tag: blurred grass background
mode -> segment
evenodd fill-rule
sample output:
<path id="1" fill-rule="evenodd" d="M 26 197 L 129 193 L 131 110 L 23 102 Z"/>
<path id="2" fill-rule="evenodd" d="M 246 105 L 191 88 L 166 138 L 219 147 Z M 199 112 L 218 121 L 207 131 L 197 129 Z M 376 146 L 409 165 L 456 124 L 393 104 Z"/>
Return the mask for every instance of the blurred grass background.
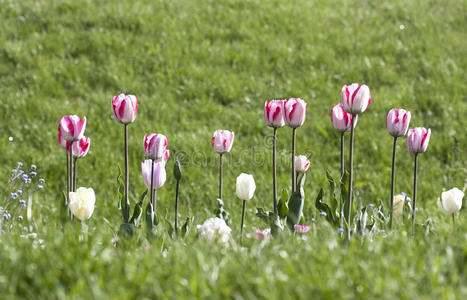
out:
<path id="1" fill-rule="evenodd" d="M 0 297 L 65 298 L 145 298 L 293 298 L 368 298 L 453 299 L 467 294 L 464 269 L 467 265 L 465 210 L 461 211 L 454 234 L 449 218 L 437 211 L 436 200 L 444 189 L 464 187 L 466 179 L 466 75 L 467 60 L 466 1 L 442 1 L 224 1 L 10 1 L 0 0 L 0 144 L 1 182 L 6 182 L 17 161 L 36 164 L 47 183 L 34 213 L 39 226 L 38 234 L 45 242 L 45 248 L 32 248 L 30 240 L 0 237 Z M 134 200 L 144 189 L 140 174 L 143 135 L 154 131 L 169 137 L 169 150 L 182 161 L 184 176 L 181 187 L 181 216 L 193 215 L 197 225 L 213 214 L 217 192 L 217 157 L 210 145 L 212 133 L 219 128 L 232 130 L 237 134 L 224 171 L 224 202 L 232 217 L 234 234 L 238 234 L 241 203 L 235 196 L 235 178 L 240 172 L 253 173 L 258 187 L 254 198 L 248 205 L 247 231 L 265 226 L 254 214 L 256 205 L 272 209 L 270 137 L 273 131 L 263 123 L 264 100 L 297 97 L 308 101 L 307 121 L 297 132 L 297 153 L 309 155 L 312 162 L 306 182 L 305 223 L 314 216 L 314 198 L 324 182 L 325 168 L 337 177 L 339 170 L 339 135 L 331 127 L 329 109 L 340 100 L 341 86 L 354 82 L 366 83 L 371 89 L 372 105 L 357 121 L 355 155 L 355 200 L 363 205 L 388 200 L 392 140 L 385 128 L 386 112 L 395 107 L 412 111 L 411 127 L 424 126 L 433 129 L 428 151 L 420 157 L 418 206 L 420 223 L 431 217 L 436 234 L 413 241 L 403 229 L 373 243 L 354 241 L 350 246 L 342 242 L 334 231 L 323 222 L 305 243 L 289 237 L 264 246 L 249 240 L 247 249 L 225 249 L 195 241 L 194 229 L 187 244 L 162 238 L 150 246 L 135 245 L 120 249 L 112 247 L 110 240 L 122 221 L 117 206 L 116 178 L 119 165 L 123 167 L 123 127 L 113 120 L 110 105 L 111 97 L 121 92 L 135 94 L 139 100 L 139 115 L 130 128 L 130 182 Z M 91 138 L 91 151 L 78 165 L 78 186 L 94 187 L 98 205 L 89 224 L 89 241 L 77 242 L 77 228 L 61 228 L 58 221 L 61 194 L 65 187 L 65 154 L 56 141 L 58 119 L 65 114 L 86 115 L 88 121 L 85 135 Z M 404 138 L 398 144 L 396 192 L 412 193 L 413 159 L 407 151 Z M 290 128 L 278 131 L 279 166 L 278 191 L 289 186 Z M 172 215 L 175 184 L 172 174 L 173 159 L 167 164 L 168 180 L 158 193 L 160 213 Z"/>

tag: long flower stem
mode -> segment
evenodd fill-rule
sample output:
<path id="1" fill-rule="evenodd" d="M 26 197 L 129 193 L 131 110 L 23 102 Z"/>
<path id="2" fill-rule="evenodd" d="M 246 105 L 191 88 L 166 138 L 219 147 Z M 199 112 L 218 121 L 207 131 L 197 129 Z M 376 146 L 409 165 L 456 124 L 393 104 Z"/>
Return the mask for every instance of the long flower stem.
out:
<path id="1" fill-rule="evenodd" d="M 295 155 L 296 147 L 295 149 L 296 143 L 296 128 L 293 128 L 292 131 L 292 157 L 291 161 L 292 173 L 292 192 L 294 192 L 296 191 L 296 187 L 295 164 Z"/>
<path id="2" fill-rule="evenodd" d="M 243 232 L 244 222 L 246 206 L 246 202 L 248 201 L 244 200 L 243 201 L 242 215 L 241 224 L 241 230 L 240 243 L 242 243 Z"/>
<path id="3" fill-rule="evenodd" d="M 418 159 L 418 154 L 415 154 L 414 163 L 414 182 L 413 199 L 412 218 L 412 236 L 416 235 L 415 234 L 415 221 L 416 205 L 417 187 L 417 177 Z"/>
<path id="4" fill-rule="evenodd" d="M 177 180 L 176 185 L 176 191 L 175 208 L 175 217 L 174 226 L 176 235 L 178 238 L 178 208 L 179 192 L 179 188 L 180 180 Z"/>
<path id="5" fill-rule="evenodd" d="M 77 157 L 73 158 L 73 165 L 74 163 L 73 169 L 74 167 L 73 172 L 73 189 L 74 193 L 76 191 L 77 169 L 77 158 L 75 158 Z"/>
<path id="6" fill-rule="evenodd" d="M 219 159 L 219 191 L 218 198 L 221 199 L 222 199 L 222 189 L 223 173 L 223 169 L 222 154 L 220 154 Z"/>
<path id="7" fill-rule="evenodd" d="M 277 199 L 276 180 L 276 138 L 277 128 L 274 128 L 273 141 L 273 201 L 274 211 L 274 215 L 277 216 L 278 212 L 277 203 Z"/>
<path id="8" fill-rule="evenodd" d="M 70 144 L 69 158 L 69 168 L 70 172 L 69 179 L 69 192 L 73 192 L 73 180 L 72 182 L 73 174 L 73 156 L 72 152 L 73 146 L 73 141 L 71 141 Z M 73 215 L 69 209 L 70 215 L 71 220 L 73 220 Z"/>
<path id="9" fill-rule="evenodd" d="M 154 188 L 153 190 L 154 184 L 154 159 L 152 159 L 151 162 L 151 179 L 150 196 L 150 200 L 153 207 L 153 210 L 155 214 L 155 209 L 154 192 Z"/>
<path id="10" fill-rule="evenodd" d="M 128 125 L 124 123 L 124 143 L 125 163 L 125 197 L 124 205 L 125 215 L 125 223 L 128 223 L 129 215 L 129 194 L 128 196 L 129 190 L 129 171 L 128 150 Z"/>
<path id="11" fill-rule="evenodd" d="M 155 189 L 153 192 L 153 201 L 152 203 L 153 207 L 153 211 L 154 217 L 156 220 L 156 212 L 157 194 Z"/>
<path id="12" fill-rule="evenodd" d="M 353 160 L 354 138 L 354 130 L 355 114 L 352 114 L 352 121 L 351 130 L 350 145 L 349 160 L 350 164 L 349 173 L 349 186 L 348 207 L 348 215 L 347 222 L 348 220 L 347 237 L 349 241 L 351 237 L 351 216 L 352 204 L 353 182 Z"/>
<path id="13" fill-rule="evenodd" d="M 340 141 L 341 145 L 341 150 L 340 163 L 341 163 L 340 167 L 341 175 L 341 180 L 343 177 L 345 172 L 345 168 L 344 151 L 344 133 L 346 132 L 342 132 L 341 135 Z"/>
<path id="14" fill-rule="evenodd" d="M 70 189 L 70 164 L 69 155 L 68 151 L 65 151 L 66 153 L 67 172 L 67 192 L 66 199 L 68 199 L 68 194 L 71 190 Z"/>
<path id="15" fill-rule="evenodd" d="M 390 205 L 390 215 L 389 228 L 392 229 L 393 215 L 393 209 L 394 195 L 395 175 L 395 171 L 396 163 L 395 165 L 396 157 L 396 153 L 397 137 L 394 137 L 393 148 L 392 164 L 391 181 L 391 186 Z"/>

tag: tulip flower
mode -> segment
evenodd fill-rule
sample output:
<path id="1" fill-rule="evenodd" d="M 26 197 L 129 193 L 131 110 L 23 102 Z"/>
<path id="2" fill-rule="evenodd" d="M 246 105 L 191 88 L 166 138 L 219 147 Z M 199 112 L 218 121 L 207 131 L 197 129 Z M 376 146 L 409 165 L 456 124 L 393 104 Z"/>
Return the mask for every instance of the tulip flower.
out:
<path id="1" fill-rule="evenodd" d="M 459 211 L 462 207 L 462 201 L 464 196 L 464 192 L 457 188 L 454 188 L 449 190 L 442 193 L 441 196 L 441 201 L 439 197 L 437 200 L 437 204 L 441 212 L 446 215 L 452 215 L 453 225 L 454 223 L 454 217 L 455 213 Z"/>
<path id="2" fill-rule="evenodd" d="M 122 207 L 124 218 L 124 222 L 128 224 L 129 218 L 129 173 L 128 150 L 128 125 L 134 121 L 136 117 L 138 109 L 138 104 L 137 97 L 133 95 L 126 95 L 121 93 L 112 98 L 111 102 L 114 118 L 120 123 L 124 125 L 124 146 L 125 168 L 125 179 L 124 202 Z"/>
<path id="3" fill-rule="evenodd" d="M 154 214 L 156 211 L 156 190 L 162 187 L 166 180 L 166 176 L 165 163 L 161 161 L 156 163 L 153 160 L 149 159 L 141 163 L 143 181 L 146 186 L 150 189 L 151 193 L 151 201 Z"/>
<path id="4" fill-rule="evenodd" d="M 162 159 L 166 151 L 168 144 L 168 140 L 166 136 L 162 134 L 157 134 L 153 133 L 155 134 L 148 134 L 144 136 L 143 144 L 143 148 L 145 156 L 150 159 L 157 161 Z"/>
<path id="5" fill-rule="evenodd" d="M 277 129 L 285 125 L 284 114 L 284 100 L 271 100 L 265 102 L 264 117 L 266 124 L 274 129 L 273 134 L 273 195 L 274 215 L 278 214 L 277 200 L 276 179 L 276 147 L 277 133 Z"/>
<path id="6" fill-rule="evenodd" d="M 352 114 L 347 113 L 344 109 L 343 105 L 341 102 L 332 107 L 331 112 L 331 121 L 333 126 L 337 131 L 341 132 L 341 179 L 344 175 L 344 133 L 351 130 L 352 122 L 353 119 Z M 355 115 L 355 121 L 353 127 L 355 127 L 357 123 L 358 119 L 358 115 Z"/>
<path id="7" fill-rule="evenodd" d="M 175 162 L 174 169 L 173 173 L 176 180 L 176 190 L 175 209 L 175 218 L 174 227 L 176 235 L 178 236 L 178 209 L 179 189 L 180 181 L 182 177 L 182 175 L 181 166 L 179 161 L 177 159 Z"/>
<path id="8" fill-rule="evenodd" d="M 217 218 L 210 218 L 205 221 L 202 225 L 197 225 L 197 229 L 198 229 L 201 237 L 205 238 L 208 242 L 212 242 L 216 240 L 226 245 L 230 238 L 231 229 L 226 223 L 223 219 L 215 217 Z"/>
<path id="9" fill-rule="evenodd" d="M 391 230 L 392 227 L 394 193 L 395 177 L 395 172 L 396 150 L 397 138 L 405 135 L 407 132 L 411 117 L 410 112 L 403 109 L 391 109 L 388 113 L 386 121 L 386 126 L 388 131 L 390 135 L 394 137 L 393 142 L 392 170 L 391 175 L 391 191 L 390 200 L 391 210 L 389 226 Z"/>
<path id="10" fill-rule="evenodd" d="M 236 182 L 236 193 L 237 197 L 241 200 L 243 200 L 242 216 L 241 223 L 241 238 L 242 240 L 243 233 L 244 221 L 246 206 L 246 202 L 252 198 L 254 194 L 256 187 L 255 182 L 253 176 L 249 174 L 242 173 L 237 177 Z"/>
<path id="11" fill-rule="evenodd" d="M 417 185 L 417 180 L 418 158 L 418 154 L 426 151 L 431 135 L 431 129 L 426 129 L 422 127 L 416 127 L 418 128 L 413 128 L 409 130 L 407 138 L 407 145 L 410 152 L 414 153 L 414 183 L 413 198 L 412 221 L 412 235 L 416 234 L 415 233 L 415 215 L 416 207 Z"/>
<path id="12" fill-rule="evenodd" d="M 79 158 L 83 158 L 88 153 L 90 145 L 90 138 L 83 136 L 80 140 L 76 142 L 71 146 L 70 142 L 67 145 L 67 150 L 69 153 L 72 146 L 73 164 L 72 187 L 72 190 L 76 190 L 77 167 L 77 159 Z"/>
<path id="13" fill-rule="evenodd" d="M 79 187 L 76 192 L 69 192 L 69 202 L 68 206 L 71 212 L 75 217 L 81 221 L 85 221 L 91 217 L 94 210 L 96 200 L 94 190 L 90 188 Z"/>
<path id="14" fill-rule="evenodd" d="M 303 173 L 307 171 L 310 165 L 310 162 L 306 156 L 302 155 L 298 156 L 296 156 L 295 161 L 295 168 L 298 173 Z"/>
<path id="15" fill-rule="evenodd" d="M 222 200 L 222 160 L 223 154 L 230 152 L 234 139 L 234 132 L 226 130 L 219 130 L 221 129 L 215 131 L 212 137 L 211 142 L 214 151 L 220 154 L 219 161 L 219 193 L 218 198 Z"/>
<path id="16" fill-rule="evenodd" d="M 350 149 L 349 160 L 350 164 L 349 173 L 349 194 L 348 198 L 347 231 L 347 237 L 350 241 L 351 233 L 351 210 L 352 206 L 353 184 L 353 157 L 354 139 L 354 135 L 355 123 L 357 119 L 357 115 L 363 113 L 367 109 L 371 102 L 371 97 L 369 88 L 365 85 L 361 85 L 357 83 L 354 83 L 348 86 L 344 85 L 341 92 L 342 98 L 342 103 L 344 110 L 352 115 L 351 133 L 350 140 Z"/>
<path id="17" fill-rule="evenodd" d="M 69 116 L 64 116 L 60 119 L 59 124 L 59 131 L 62 138 L 67 141 L 72 142 L 77 141 L 81 139 L 84 133 L 86 125 L 86 117 L 81 118 L 75 115 L 67 115 Z"/>
<path id="18" fill-rule="evenodd" d="M 292 187 L 292 192 L 296 191 L 296 178 L 295 163 L 296 129 L 297 128 L 303 125 L 306 117 L 306 107 L 307 103 L 303 100 L 299 98 L 291 98 L 284 101 L 284 118 L 285 122 L 288 126 L 292 128 L 292 148 L 291 165 L 292 175 L 291 173 L 292 181 L 291 180 Z"/>
<path id="19" fill-rule="evenodd" d="M 117 121 L 123 124 L 129 124 L 135 121 L 138 109 L 138 104 L 137 97 L 133 95 L 126 95 L 121 93 L 112 98 L 112 107 L 114 116 Z"/>

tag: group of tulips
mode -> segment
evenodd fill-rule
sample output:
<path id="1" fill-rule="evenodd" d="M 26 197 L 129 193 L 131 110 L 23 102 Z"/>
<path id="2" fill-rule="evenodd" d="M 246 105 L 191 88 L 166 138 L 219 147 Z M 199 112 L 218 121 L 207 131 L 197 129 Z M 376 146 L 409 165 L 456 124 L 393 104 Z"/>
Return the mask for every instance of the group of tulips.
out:
<path id="1" fill-rule="evenodd" d="M 71 215 L 82 221 L 90 218 L 94 209 L 95 197 L 93 188 L 76 188 L 77 161 L 88 153 L 90 145 L 90 138 L 84 136 L 86 117 L 80 118 L 74 114 L 60 118 L 58 130 L 58 142 L 66 150 L 67 166 L 68 207 Z M 277 130 L 286 125 L 292 129 L 291 162 L 291 189 L 294 193 L 297 188 L 298 174 L 306 172 L 310 164 L 309 160 L 303 155 L 297 156 L 295 152 L 296 146 L 296 130 L 305 123 L 307 102 L 298 98 L 291 98 L 287 100 L 271 100 L 265 102 L 264 113 L 265 124 L 273 129 L 272 182 L 273 214 L 278 215 L 276 171 L 276 150 Z M 342 89 L 342 101 L 331 108 L 331 124 L 340 133 L 341 159 L 340 170 L 342 179 L 345 173 L 344 156 L 344 134 L 350 131 L 348 178 L 349 188 L 346 217 L 347 223 L 347 238 L 351 237 L 351 216 L 353 181 L 354 176 L 353 165 L 354 133 L 358 118 L 371 104 L 371 96 L 368 86 L 356 83 L 349 85 L 344 85 Z M 408 150 L 414 154 L 414 178 L 412 220 L 412 228 L 414 232 L 416 204 L 418 155 L 426 151 L 432 131 L 423 127 L 409 128 L 411 113 L 403 109 L 391 109 L 387 115 L 386 124 L 388 132 L 393 138 L 393 150 L 390 197 L 390 217 L 389 226 L 392 226 L 394 206 L 395 167 L 397 139 L 408 134 L 406 139 Z M 150 191 L 150 207 L 154 218 L 156 211 L 156 191 L 163 186 L 166 180 L 166 163 L 170 157 L 167 137 L 162 134 L 152 133 L 144 136 L 143 149 L 146 159 L 141 165 L 143 181 Z M 111 104 L 115 119 L 124 126 L 124 151 L 125 169 L 124 196 L 122 207 L 124 222 L 129 223 L 129 197 L 128 125 L 134 122 L 138 111 L 138 99 L 133 95 L 120 94 L 112 98 Z M 222 204 L 223 155 L 231 151 L 235 135 L 231 130 L 215 130 L 211 142 L 213 150 L 219 154 L 219 187 L 218 198 Z M 241 232 L 243 231 L 246 202 L 253 197 L 256 187 L 253 175 L 242 173 L 237 178 L 236 194 L 243 202 L 241 225 Z M 216 232 L 231 233 L 223 219 L 211 218 L 199 227 L 200 233 L 211 236 Z M 448 200 L 437 201 L 442 213 L 452 213 L 460 209 L 463 195 L 462 191 L 452 189 L 449 193 L 455 194 L 455 205 Z M 177 230 L 179 176 L 175 172 L 177 183 L 175 210 L 175 230 Z M 176 167 L 180 173 L 180 166 L 177 160 Z"/>

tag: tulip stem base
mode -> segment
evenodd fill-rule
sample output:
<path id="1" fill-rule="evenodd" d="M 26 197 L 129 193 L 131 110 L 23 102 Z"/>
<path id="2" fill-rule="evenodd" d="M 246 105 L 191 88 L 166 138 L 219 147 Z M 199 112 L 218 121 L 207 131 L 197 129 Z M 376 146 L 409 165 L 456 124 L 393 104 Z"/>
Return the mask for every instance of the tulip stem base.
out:
<path id="1" fill-rule="evenodd" d="M 178 206 L 179 194 L 179 190 L 180 180 L 177 180 L 176 185 L 176 190 L 175 207 L 175 212 L 174 227 L 176 236 L 178 237 Z"/>
<path id="2" fill-rule="evenodd" d="M 273 139 L 273 208 L 274 214 L 276 217 L 278 213 L 277 200 L 276 179 L 276 144 L 277 132 L 277 128 L 274 128 Z"/>
<path id="3" fill-rule="evenodd" d="M 243 201 L 242 213 L 241 226 L 241 231 L 240 240 L 240 244 L 242 244 L 243 233 L 244 223 L 245 214 L 246 208 L 246 202 L 248 201 L 244 200 Z"/>
<path id="4" fill-rule="evenodd" d="M 391 177 L 391 184 L 390 203 L 390 213 L 389 228 L 392 229 L 393 217 L 394 196 L 395 174 L 395 170 L 396 164 L 395 165 L 396 157 L 396 153 L 397 137 L 394 137 L 393 146 L 392 166 Z"/>
<path id="5" fill-rule="evenodd" d="M 416 206 L 417 186 L 417 178 L 418 158 L 418 153 L 415 154 L 414 163 L 414 180 L 413 195 L 413 199 L 412 218 L 412 236 L 416 235 L 415 234 L 415 222 Z"/>
<path id="6" fill-rule="evenodd" d="M 354 123 L 356 118 L 356 114 L 352 114 L 352 119 L 351 132 L 350 141 L 349 162 L 350 165 L 349 170 L 349 186 L 348 205 L 347 224 L 348 222 L 347 233 L 347 238 L 350 242 L 351 234 L 351 217 L 352 205 L 353 183 L 353 161 L 354 139 Z"/>
<path id="7" fill-rule="evenodd" d="M 154 214 L 156 210 L 155 209 L 156 205 L 155 207 L 154 192 L 154 159 L 151 159 L 151 178 L 150 195 L 150 199 L 153 209 Z"/>
<path id="8" fill-rule="evenodd" d="M 77 158 L 75 158 L 77 157 L 73 158 L 73 189 L 72 187 L 74 193 L 76 190 L 77 173 Z"/>
<path id="9" fill-rule="evenodd" d="M 222 154 L 220 154 L 219 157 L 219 191 L 218 198 L 222 200 L 222 190 L 223 172 L 223 167 Z"/>
<path id="10" fill-rule="evenodd" d="M 291 178 L 292 176 L 292 192 L 294 192 L 296 191 L 296 187 L 295 164 L 296 140 L 296 128 L 292 128 L 292 157 L 291 161 L 292 173 Z"/>

